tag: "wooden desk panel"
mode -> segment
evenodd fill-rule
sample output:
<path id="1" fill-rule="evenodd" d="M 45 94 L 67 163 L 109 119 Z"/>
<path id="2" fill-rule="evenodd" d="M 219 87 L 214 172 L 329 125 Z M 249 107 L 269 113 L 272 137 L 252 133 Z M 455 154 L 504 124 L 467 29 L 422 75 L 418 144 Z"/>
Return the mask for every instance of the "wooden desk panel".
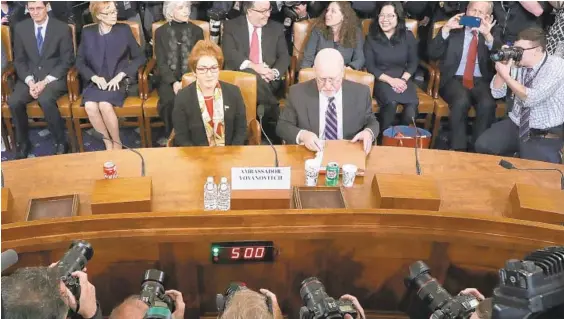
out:
<path id="1" fill-rule="evenodd" d="M 423 174 L 436 178 L 442 200 L 440 211 L 454 211 L 462 213 L 475 213 L 501 216 L 512 186 L 517 182 L 555 189 L 559 189 L 559 174 L 555 172 L 531 172 L 509 171 L 498 166 L 500 157 L 456 152 L 432 150 L 420 150 L 420 160 Z M 203 186 L 207 176 L 215 176 L 217 181 L 222 176 L 230 177 L 230 169 L 234 166 L 269 166 L 273 164 L 274 156 L 269 146 L 246 146 L 217 148 L 201 147 L 139 149 L 146 159 L 147 176 L 151 176 L 153 181 L 153 211 L 185 211 L 203 208 Z M 90 196 L 95 180 L 103 178 L 103 163 L 111 160 L 117 165 L 119 176 L 126 177 L 140 176 L 139 160 L 136 155 L 126 150 L 120 150 L 50 156 L 2 163 L 6 186 L 10 188 L 14 198 L 13 215 L 8 218 L 8 222 L 23 221 L 29 198 L 78 193 L 80 197 L 80 216 L 91 215 Z M 366 177 L 357 178 L 355 188 L 345 190 L 345 195 L 352 208 L 369 208 L 374 206 L 370 188 L 373 174 L 377 172 L 395 174 L 415 175 L 413 149 L 389 147 L 375 147 L 368 159 Z M 304 181 L 304 161 L 314 154 L 299 146 L 276 146 L 281 166 L 292 165 L 292 184 L 301 186 Z M 564 170 L 564 165 L 556 165 L 539 162 L 510 159 L 514 164 L 523 168 L 558 167 Z M 320 184 L 325 180 L 321 177 Z"/>

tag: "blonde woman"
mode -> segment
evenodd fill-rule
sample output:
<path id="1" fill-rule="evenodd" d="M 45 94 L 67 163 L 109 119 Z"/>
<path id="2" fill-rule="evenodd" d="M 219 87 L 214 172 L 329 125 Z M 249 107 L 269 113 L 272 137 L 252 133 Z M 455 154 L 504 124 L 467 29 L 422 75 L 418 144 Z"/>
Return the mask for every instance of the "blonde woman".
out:
<path id="1" fill-rule="evenodd" d="M 181 78 L 183 74 L 190 72 L 188 66 L 188 59 L 195 44 L 200 40 L 204 40 L 203 30 L 199 27 L 189 21 L 190 11 L 190 1 L 164 1 L 163 10 L 167 23 L 157 29 L 154 40 L 157 63 L 157 70 L 160 84 L 158 89 L 159 97 L 159 101 L 157 106 L 159 114 L 164 123 L 167 136 L 172 132 L 172 113 L 176 96 L 181 87 Z"/>

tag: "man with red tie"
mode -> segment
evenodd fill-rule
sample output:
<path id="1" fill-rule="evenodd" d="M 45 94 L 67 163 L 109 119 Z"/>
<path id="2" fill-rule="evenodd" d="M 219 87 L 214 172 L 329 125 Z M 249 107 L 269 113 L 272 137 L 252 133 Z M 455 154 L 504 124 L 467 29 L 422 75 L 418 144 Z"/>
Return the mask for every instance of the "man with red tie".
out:
<path id="1" fill-rule="evenodd" d="M 274 129 L 279 113 L 279 107 L 278 98 L 283 88 L 282 76 L 286 73 L 290 62 L 283 25 L 269 19 L 272 8 L 269 1 L 250 1 L 243 4 L 244 15 L 228 21 L 224 24 L 222 40 L 222 47 L 225 57 L 225 69 L 247 72 L 257 75 L 257 103 L 265 106 L 265 115 L 264 119 L 267 123 L 265 129 L 270 136 L 274 137 Z"/>
<path id="2" fill-rule="evenodd" d="M 489 83 L 493 76 L 493 65 L 489 57 L 494 41 L 491 30 L 495 23 L 492 16 L 493 3 L 484 1 L 471 1 L 468 6 L 466 12 L 452 17 L 429 44 L 429 56 L 431 60 L 438 60 L 441 73 L 441 78 L 439 92 L 441 96 L 449 105 L 450 109 L 451 149 L 463 151 L 468 149 L 466 133 L 468 112 L 471 107 L 475 107 L 476 117 L 473 126 L 472 148 L 476 140 L 485 130 L 489 128 L 495 119 L 496 103 L 489 89 Z M 481 25 L 476 28 L 465 27 L 459 23 L 463 15 L 481 18 Z"/>

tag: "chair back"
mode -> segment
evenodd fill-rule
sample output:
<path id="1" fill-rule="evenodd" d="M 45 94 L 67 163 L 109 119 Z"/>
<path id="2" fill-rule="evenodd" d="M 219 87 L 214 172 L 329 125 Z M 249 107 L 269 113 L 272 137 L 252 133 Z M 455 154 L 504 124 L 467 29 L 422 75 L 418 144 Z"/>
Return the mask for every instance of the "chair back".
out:
<path id="1" fill-rule="evenodd" d="M 418 38 L 418 21 L 414 19 L 406 19 L 406 29 L 412 32 L 416 39 Z M 370 29 L 370 27 L 373 21 L 373 19 L 363 19 L 362 22 L 362 29 L 365 39 L 368 34 Z"/>
<path id="2" fill-rule="evenodd" d="M 447 22 L 446 20 L 442 20 L 444 21 L 440 21 L 434 22 L 433 26 L 432 37 L 433 39 L 437 35 L 439 31 Z"/>
<path id="3" fill-rule="evenodd" d="M 74 54 L 76 57 L 77 51 L 77 43 L 76 28 L 74 24 L 68 24 L 71 30 L 71 34 L 73 43 Z"/>
<path id="4" fill-rule="evenodd" d="M 8 62 L 14 61 L 13 60 L 12 44 L 11 40 L 10 27 L 2 24 L 1 29 L 1 37 L 2 49 L 6 54 L 6 55 Z"/>
<path id="5" fill-rule="evenodd" d="M 221 70 L 219 74 L 219 80 L 225 82 L 238 86 L 240 88 L 246 108 L 246 115 L 248 123 L 256 119 L 257 95 L 257 86 L 256 75 L 237 71 Z M 192 73 L 183 74 L 182 81 L 182 87 L 185 87 L 196 81 L 196 76 Z"/>
<path id="6" fill-rule="evenodd" d="M 304 53 L 305 47 L 309 39 L 311 32 L 312 24 L 313 26 L 314 19 L 309 19 L 303 21 L 295 22 L 293 26 L 293 46 L 292 55 L 297 58 L 298 65 L 300 65 Z"/>
<path id="7" fill-rule="evenodd" d="M 367 72 L 360 71 L 349 69 L 345 69 L 345 79 L 354 82 L 366 85 L 370 88 L 371 97 L 373 94 L 375 78 L 374 75 Z M 299 75 L 299 83 L 304 82 L 315 79 L 315 72 L 313 68 L 305 68 L 300 70 Z"/>
<path id="8" fill-rule="evenodd" d="M 209 40 L 210 36 L 210 27 L 209 22 L 200 20 L 190 20 L 192 23 L 199 27 L 203 30 L 204 39 Z M 152 25 L 152 39 L 155 39 L 155 36 L 156 30 L 167 22 L 166 20 L 162 20 L 160 21 L 154 22 Z M 153 48 L 153 58 L 156 58 L 155 47 L 154 45 Z"/>

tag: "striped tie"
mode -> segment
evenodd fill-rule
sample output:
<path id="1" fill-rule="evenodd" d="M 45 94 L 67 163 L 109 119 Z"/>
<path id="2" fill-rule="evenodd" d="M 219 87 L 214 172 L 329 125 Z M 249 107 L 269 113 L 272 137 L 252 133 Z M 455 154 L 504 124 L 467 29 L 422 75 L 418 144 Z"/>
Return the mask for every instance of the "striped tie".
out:
<path id="1" fill-rule="evenodd" d="M 329 97 L 328 107 L 326 112 L 325 135 L 325 140 L 338 140 L 338 125 L 336 107 L 334 103 L 335 97 Z"/>
<path id="2" fill-rule="evenodd" d="M 521 101 L 520 116 L 519 131 L 519 135 L 520 141 L 525 142 L 529 141 L 530 135 L 530 128 L 529 124 L 530 120 L 531 108 L 529 107 L 524 107 L 524 103 Z M 525 74 L 525 78 L 524 83 L 525 87 L 530 88 L 532 85 L 532 68 L 528 68 Z"/>

